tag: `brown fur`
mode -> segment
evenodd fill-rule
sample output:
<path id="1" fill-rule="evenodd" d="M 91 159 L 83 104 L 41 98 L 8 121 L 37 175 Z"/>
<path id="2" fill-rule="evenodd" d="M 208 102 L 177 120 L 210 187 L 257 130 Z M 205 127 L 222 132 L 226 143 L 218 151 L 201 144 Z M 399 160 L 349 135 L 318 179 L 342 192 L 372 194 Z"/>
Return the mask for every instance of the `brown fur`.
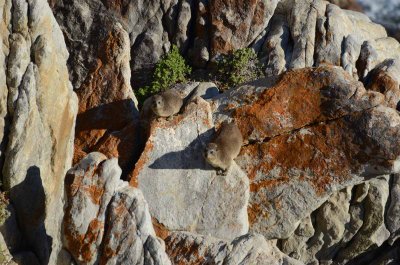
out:
<path id="1" fill-rule="evenodd" d="M 214 140 L 209 143 L 206 147 L 205 158 L 210 165 L 221 170 L 225 173 L 228 171 L 233 161 L 238 155 L 243 144 L 243 138 L 241 133 L 239 129 L 235 123 L 223 122 Z"/>
<path id="2" fill-rule="evenodd" d="M 170 89 L 170 90 L 165 91 L 153 96 L 151 102 L 151 108 L 154 113 L 157 117 L 166 117 L 170 118 L 171 117 L 179 112 L 183 104 L 183 101 L 178 92 Z"/>

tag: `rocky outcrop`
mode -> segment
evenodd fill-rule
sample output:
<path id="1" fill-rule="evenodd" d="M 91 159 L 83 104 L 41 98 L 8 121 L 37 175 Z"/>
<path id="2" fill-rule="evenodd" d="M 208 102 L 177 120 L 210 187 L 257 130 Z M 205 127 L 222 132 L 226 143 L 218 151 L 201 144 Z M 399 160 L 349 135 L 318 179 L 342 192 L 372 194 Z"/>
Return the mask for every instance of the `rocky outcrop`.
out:
<path id="1" fill-rule="evenodd" d="M 147 204 L 141 192 L 137 189 L 120 180 L 121 171 L 115 158 L 108 160 L 102 153 L 91 153 L 67 173 L 66 180 L 66 186 L 67 203 L 63 226 L 63 238 L 64 246 L 78 264 L 171 264 L 165 253 L 163 242 L 155 236 Z"/>
<path id="2" fill-rule="evenodd" d="M 147 200 L 157 233 L 169 242 L 168 235 L 174 235 L 174 230 L 182 230 L 229 240 L 247 233 L 247 216 L 250 231 L 262 234 L 268 239 L 282 239 L 278 245 L 285 253 L 305 263 L 333 261 L 344 263 L 355 259 L 372 249 L 394 241 L 398 234 L 398 228 L 395 221 L 396 203 L 389 204 L 389 190 L 396 199 L 396 183 L 380 176 L 398 172 L 398 160 L 400 149 L 392 143 L 400 139 L 400 117 L 396 110 L 387 106 L 385 95 L 374 89 L 368 90 L 340 67 L 324 66 L 290 71 L 277 78 L 263 79 L 231 90 L 213 98 L 207 102 L 199 98 L 189 102 L 178 116 L 169 121 L 162 119 L 151 122 L 149 134 L 145 149 L 136 166 L 131 183 L 139 187 Z M 235 119 L 245 139 L 245 144 L 235 164 L 226 177 L 215 176 L 214 170 L 205 163 L 202 153 L 215 128 L 226 119 Z M 195 246 L 190 243 L 182 249 L 173 247 L 168 253 L 186 264 L 191 264 L 208 257 L 209 250 L 198 245 L 199 240 L 193 239 Z M 245 182 L 244 172 L 250 180 L 250 186 Z M 247 215 L 243 215 L 243 207 L 247 208 Z"/>
<path id="3" fill-rule="evenodd" d="M 392 55 L 398 53 L 399 45 L 388 39 L 385 29 L 381 26 L 373 23 L 366 15 L 352 11 L 342 10 L 336 5 L 320 0 L 310 0 L 304 1 L 292 0 L 272 1 L 260 0 L 249 3 L 240 1 L 223 0 L 213 1 L 165 0 L 149 1 L 140 4 L 134 1 L 117 2 L 105 0 L 90 1 L 86 0 L 76 1 L 58 0 L 53 9 L 67 37 L 72 54 L 69 64 L 73 77 L 75 89 L 79 87 L 99 57 L 97 50 L 106 42 L 104 38 L 91 38 L 90 36 L 103 34 L 101 30 L 119 22 L 129 35 L 132 56 L 131 65 L 133 86 L 138 87 L 143 85 L 153 66 L 172 44 L 177 45 L 193 66 L 204 68 L 220 54 L 249 46 L 253 47 L 267 66 L 267 73 L 279 73 L 287 69 L 316 66 L 325 63 L 329 63 L 355 69 L 361 47 L 366 41 L 377 51 L 380 62 L 391 57 L 379 58 L 380 53 L 388 52 Z M 379 49 L 383 45 L 387 45 L 392 44 L 393 49 Z M 345 1 L 333 1 L 335 3 L 345 7 Z"/>
<path id="4" fill-rule="evenodd" d="M 213 125 L 209 103 L 200 98 L 197 98 L 184 109 L 182 114 L 170 121 L 162 120 L 151 123 L 150 135 L 145 148 L 137 164 L 130 184 L 136 185 L 141 189 L 149 205 L 151 216 L 168 231 L 181 230 L 213 235 L 219 238 L 232 239 L 248 232 L 247 204 L 249 193 L 248 179 L 241 169 L 235 165 L 227 177 L 221 177 L 204 161 L 203 154 L 205 145 L 213 134 Z"/>
<path id="5" fill-rule="evenodd" d="M 71 55 L 68 63 L 74 88 L 77 92 L 80 100 L 80 108 L 77 126 L 75 145 L 75 164 L 89 152 L 100 151 L 111 157 L 119 156 L 124 178 L 130 175 L 143 147 L 141 140 L 144 136 L 139 134 L 136 103 L 130 83 L 136 89 L 147 83 L 154 65 L 173 44 L 177 45 L 192 65 L 201 68 L 212 67 L 215 57 L 222 53 L 249 46 L 254 48 L 267 68 L 266 73 L 271 76 L 281 73 L 288 69 L 316 66 L 327 63 L 341 66 L 356 77 L 366 78 L 375 67 L 386 59 L 398 57 L 400 46 L 386 35 L 384 28 L 371 22 L 365 15 L 340 9 L 336 5 L 317 0 L 254 1 L 248 4 L 241 1 L 216 1 L 160 0 L 143 3 L 132 1 L 83 0 L 77 1 L 60 0 L 51 2 L 56 17 L 63 30 Z M 397 94 L 388 93 L 387 97 L 390 105 Z M 104 147 L 111 141 L 114 148 Z M 383 47 L 392 46 L 390 50 Z M 129 154 L 124 150 L 131 149 Z"/>
<path id="6" fill-rule="evenodd" d="M 244 147 L 237 161 L 240 167 L 244 169 L 250 180 L 250 206 L 248 212 L 252 230 L 263 234 L 268 238 L 286 238 L 293 233 L 299 222 L 316 209 L 335 191 L 347 186 L 351 186 L 375 176 L 397 172 L 397 163 L 400 151 L 392 142 L 397 142 L 400 136 L 399 115 L 395 110 L 380 105 L 384 99 L 382 94 L 365 90 L 360 82 L 355 81 L 340 68 L 323 67 L 315 69 L 298 70 L 286 73 L 277 83 L 269 87 L 263 87 L 261 81 L 256 85 L 248 85 L 231 91 L 214 100 L 215 110 L 214 120 L 217 124 L 230 116 L 234 118 L 248 144 Z"/>
<path id="7" fill-rule="evenodd" d="M 10 218 L 16 218 L 18 226 L 12 225 L 7 226 L 9 230 L 3 234 L 13 254 L 21 258 L 25 256 L 19 251 L 30 250 L 29 255 L 43 264 L 55 264 L 60 247 L 61 216 L 56 214 L 63 206 L 63 179 L 67 170 L 71 166 L 73 133 L 77 109 L 77 99 L 70 82 L 66 63 L 68 56 L 62 33 L 46 1 L 42 0 L 20 0 L 0 2 L 0 137 L 1 147 L 0 151 L 3 189 L 9 191 L 10 201 L 15 212 Z M 15 240 L 18 235 L 22 236 L 22 240 Z M 14 220 L 7 222 L 15 224 Z"/>
<path id="8" fill-rule="evenodd" d="M 400 119 L 397 109 L 399 104 L 400 44 L 387 36 L 384 28 L 363 15 L 320 0 L 197 1 L 191 0 L 118 1 L 104 0 L 51 0 L 50 4 L 64 35 L 70 55 L 67 64 L 73 88 L 69 84 L 66 63 L 68 57 L 61 32 L 44 0 L 7 0 L 0 3 L 0 162 L 4 186 L 11 194 L 10 217 L 0 229 L 6 245 L 18 264 L 171 264 L 225 263 L 231 264 L 362 264 L 370 260 L 387 264 L 398 261 L 399 231 L 399 155 Z M 184 108 L 172 120 L 158 119 L 140 120 L 134 90 L 147 82 L 154 65 L 174 43 L 201 75 L 214 67 L 218 56 L 239 48 L 252 47 L 265 65 L 267 78 L 243 85 L 220 94 L 214 83 L 194 82 L 174 86 L 185 100 Z M 226 176 L 218 176 L 201 154 L 222 121 L 233 119 L 238 123 L 245 140 L 241 153 Z M 61 218 L 64 184 L 67 198 L 62 228 Z M 64 180 L 65 172 L 71 165 L 73 141 L 75 148 L 74 165 Z M 73 89 L 78 94 L 79 106 L 77 110 Z M 77 111 L 75 141 L 72 136 Z"/>
<path id="9" fill-rule="evenodd" d="M 248 264 L 259 265 L 263 264 L 280 265 L 301 265 L 302 263 L 292 259 L 280 252 L 273 242 L 265 240 L 262 236 L 255 234 L 249 234 L 239 237 L 232 241 L 224 241 L 212 237 L 202 236 L 185 232 L 177 232 L 171 234 L 166 240 L 167 252 L 174 264 L 227 264 L 231 265 L 238 264 Z"/>
<path id="10" fill-rule="evenodd" d="M 280 244 L 283 252 L 302 261 L 306 264 L 318 262 L 328 262 L 333 260 L 335 264 L 362 264 L 366 260 L 391 260 L 399 260 L 395 253 L 397 242 L 391 248 L 390 244 L 384 243 L 390 235 L 394 236 L 397 234 L 392 232 L 399 229 L 394 227 L 396 223 L 390 210 L 385 214 L 385 207 L 394 203 L 388 203 L 390 182 L 397 180 L 393 176 L 391 181 L 387 175 L 364 183 L 356 186 L 352 189 L 349 187 L 336 193 L 316 211 L 309 217 L 303 219 L 293 235 L 287 239 L 282 240 Z M 391 187 L 395 195 L 396 184 Z M 386 262 L 377 264 L 388 264 Z"/>
<path id="11" fill-rule="evenodd" d="M 211 21 L 211 55 L 213 57 L 219 54 L 224 54 L 237 49 L 249 46 L 267 26 L 269 21 L 273 14 L 278 2 L 277 0 L 258 0 L 245 3 L 239 0 L 217 0 L 210 2 L 209 6 Z"/>
<path id="12" fill-rule="evenodd" d="M 130 84 L 131 78 L 131 70 L 130 66 L 131 56 L 130 36 L 118 21 L 118 20 L 108 13 L 98 11 L 103 5 L 98 1 L 57 1 L 54 6 L 55 14 L 63 30 L 71 54 L 68 63 L 73 85 L 79 99 L 79 111 L 76 123 L 74 164 L 78 162 L 90 152 L 99 151 L 110 157 L 118 157 L 120 166 L 123 170 L 123 175 L 126 176 L 132 170 L 140 148 L 138 132 L 138 117 L 137 102 Z M 129 152 L 125 151 L 129 147 Z"/>

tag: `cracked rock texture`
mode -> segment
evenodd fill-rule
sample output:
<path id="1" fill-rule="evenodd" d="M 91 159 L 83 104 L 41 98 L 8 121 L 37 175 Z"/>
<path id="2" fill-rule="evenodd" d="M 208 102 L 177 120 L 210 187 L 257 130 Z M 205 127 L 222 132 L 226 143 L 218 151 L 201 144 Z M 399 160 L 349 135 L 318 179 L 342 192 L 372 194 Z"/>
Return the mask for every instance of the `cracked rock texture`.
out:
<path id="1" fill-rule="evenodd" d="M 249 1 L 227 0 L 120 0 L 1 0 L 0 5 L 0 149 L 1 189 L 7 191 L 10 197 L 9 216 L 0 229 L 1 259 L 19 264 L 265 264 L 351 264 L 400 264 L 399 154 L 400 126 L 399 106 L 400 96 L 400 43 L 388 36 L 383 26 L 373 23 L 365 14 L 341 9 L 336 5 L 322 0 L 259 0 Z M 150 80 L 155 63 L 175 44 L 191 66 L 201 74 L 214 69 L 220 55 L 245 47 L 253 47 L 265 69 L 266 78 L 232 88 L 220 94 L 216 85 L 219 80 L 196 81 L 174 85 L 186 103 L 172 120 L 148 118 L 149 100 L 140 110 L 134 92 Z M 219 176 L 203 159 L 204 148 L 224 120 L 235 120 L 245 139 L 241 152 L 226 176 Z M 330 1 L 343 6 L 345 1 Z"/>
<path id="2" fill-rule="evenodd" d="M 213 134 L 213 125 L 209 103 L 200 98 L 196 98 L 193 102 L 189 103 L 182 114 L 170 121 L 155 121 L 151 124 L 150 135 L 143 153 L 137 164 L 131 183 L 136 183 L 148 202 L 151 215 L 166 231 L 181 230 L 200 233 L 230 240 L 248 232 L 247 206 L 249 195 L 249 186 L 248 179 L 242 170 L 237 165 L 233 166 L 226 177 L 218 176 L 215 171 L 204 161 L 203 154 L 205 145 L 211 138 Z"/>
<path id="3" fill-rule="evenodd" d="M 247 234 L 237 238 L 232 241 L 226 241 L 207 236 L 202 236 L 186 232 L 174 232 L 166 240 L 167 252 L 170 256 L 174 264 L 226 264 L 230 265 L 239 264 L 250 264 L 259 265 L 263 264 L 280 265 L 301 265 L 302 263 L 290 258 L 279 250 L 272 241 L 266 241 L 264 237 L 256 234 Z"/>
<path id="4" fill-rule="evenodd" d="M 90 153 L 73 168 L 68 171 L 65 182 L 67 200 L 63 226 L 63 240 L 64 246 L 78 264 L 171 264 L 165 252 L 164 242 L 155 236 L 147 204 L 141 191 L 120 180 L 121 171 L 115 158 L 107 160 L 106 156 L 100 153 Z"/>
<path id="5" fill-rule="evenodd" d="M 362 85 L 338 67 L 319 67 L 321 68 L 290 71 L 283 75 L 279 81 L 270 87 L 262 87 L 262 80 L 253 85 L 246 85 L 222 95 L 214 100 L 215 110 L 214 121 L 219 123 L 228 117 L 234 118 L 249 144 L 242 148 L 241 153 L 237 159 L 238 164 L 246 173 L 250 181 L 250 205 L 248 211 L 251 230 L 262 234 L 269 238 L 286 238 L 292 234 L 300 221 L 320 206 L 333 192 L 347 186 L 351 186 L 375 176 L 397 172 L 400 149 L 392 142 L 397 142 L 400 136 L 400 117 L 396 110 L 380 105 L 384 99 L 383 95 L 372 91 L 366 91 Z"/>
<path id="6" fill-rule="evenodd" d="M 56 264 L 57 255 L 61 247 L 60 237 L 62 214 L 56 214 L 63 206 L 64 178 L 66 171 L 70 168 L 73 151 L 73 142 L 74 128 L 77 110 L 77 99 L 69 80 L 67 65 L 68 54 L 62 33 L 54 17 L 50 8 L 45 0 L 8 0 L 0 2 L 0 158 L 0 165 L 3 188 L 9 192 L 10 201 L 14 210 L 10 218 L 16 218 L 17 226 L 14 220 L 7 221 L 7 233 L 2 233 L 12 255 L 26 261 L 28 254 L 33 265 L 35 259 L 42 264 Z"/>

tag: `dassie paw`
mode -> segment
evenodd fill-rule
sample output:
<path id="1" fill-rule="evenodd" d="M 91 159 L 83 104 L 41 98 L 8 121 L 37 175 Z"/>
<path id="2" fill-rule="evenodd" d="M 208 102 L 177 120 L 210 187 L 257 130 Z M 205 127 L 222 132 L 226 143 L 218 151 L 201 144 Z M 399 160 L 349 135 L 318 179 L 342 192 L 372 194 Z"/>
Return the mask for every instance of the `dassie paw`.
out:
<path id="1" fill-rule="evenodd" d="M 173 119 L 173 117 L 175 116 L 170 116 L 165 119 L 168 121 L 174 120 Z"/>

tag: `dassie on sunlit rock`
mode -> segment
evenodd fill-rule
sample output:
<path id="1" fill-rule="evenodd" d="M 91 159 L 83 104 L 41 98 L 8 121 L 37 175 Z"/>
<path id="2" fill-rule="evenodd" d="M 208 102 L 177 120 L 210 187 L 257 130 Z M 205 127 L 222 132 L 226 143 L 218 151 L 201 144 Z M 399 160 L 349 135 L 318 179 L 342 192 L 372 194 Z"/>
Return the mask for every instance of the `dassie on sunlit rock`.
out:
<path id="1" fill-rule="evenodd" d="M 237 125 L 233 122 L 230 123 L 226 121 L 222 123 L 222 124 L 216 135 L 215 139 L 208 144 L 206 148 L 205 154 L 205 158 L 209 164 L 216 168 L 219 175 L 226 175 L 233 161 L 239 154 L 243 143 L 243 138 L 241 133 Z"/>
<path id="2" fill-rule="evenodd" d="M 151 108 L 154 113 L 157 117 L 166 117 L 167 119 L 171 119 L 173 115 L 177 114 L 180 110 L 183 104 L 183 101 L 181 97 L 177 91 L 171 89 L 166 91 L 165 91 L 153 96 L 151 100 Z"/>

